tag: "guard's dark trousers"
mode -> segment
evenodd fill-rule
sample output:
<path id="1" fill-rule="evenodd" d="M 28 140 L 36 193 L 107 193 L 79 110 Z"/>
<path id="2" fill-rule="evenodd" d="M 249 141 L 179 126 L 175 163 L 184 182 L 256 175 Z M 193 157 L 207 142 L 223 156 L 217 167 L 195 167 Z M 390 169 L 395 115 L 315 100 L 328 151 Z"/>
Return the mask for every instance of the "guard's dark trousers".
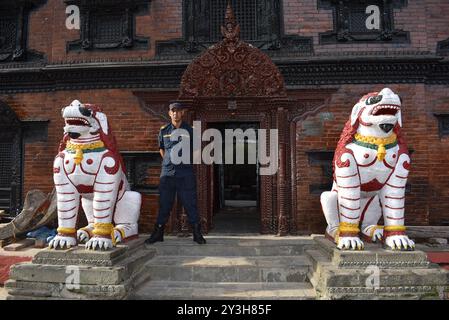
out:
<path id="1" fill-rule="evenodd" d="M 193 225 L 193 240 L 201 245 L 207 242 L 202 236 L 197 207 L 197 200 L 195 176 L 193 174 L 179 177 L 175 176 L 162 176 L 160 180 L 159 190 L 160 192 L 160 201 L 159 212 L 156 225 L 152 235 L 146 242 L 150 244 L 159 241 L 163 241 L 164 226 L 168 221 L 174 202 L 177 193 L 181 202 L 187 213 L 189 223 Z"/>
<path id="2" fill-rule="evenodd" d="M 195 176 L 190 174 L 188 175 L 179 177 L 175 176 L 162 176 L 160 180 L 159 190 L 160 192 L 160 201 L 159 212 L 157 220 L 158 224 L 162 225 L 166 224 L 173 206 L 176 194 L 180 200 L 188 215 L 188 220 L 190 224 L 197 224 L 199 221 L 197 206 L 197 196 Z"/>

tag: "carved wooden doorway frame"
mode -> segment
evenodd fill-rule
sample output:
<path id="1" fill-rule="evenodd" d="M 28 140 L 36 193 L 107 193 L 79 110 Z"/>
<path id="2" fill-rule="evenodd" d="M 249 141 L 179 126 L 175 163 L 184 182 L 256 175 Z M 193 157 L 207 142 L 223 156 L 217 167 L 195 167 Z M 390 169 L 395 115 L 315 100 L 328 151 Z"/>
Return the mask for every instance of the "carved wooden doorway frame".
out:
<path id="1" fill-rule="evenodd" d="M 200 98 L 189 102 L 182 101 L 189 104 L 191 108 L 188 114 L 188 119 L 190 122 L 197 121 L 201 121 L 201 134 L 205 131 L 211 123 L 228 122 L 255 122 L 259 124 L 259 128 L 264 130 L 277 129 L 277 105 L 289 103 L 287 99 L 274 99 L 255 97 L 247 97 L 234 100 L 230 100 L 225 98 Z M 263 175 L 259 177 L 259 183 L 260 233 L 265 234 L 273 234 L 278 233 L 279 225 L 279 217 L 277 208 L 279 208 L 277 193 L 278 179 L 278 174 L 273 175 Z M 198 205 L 203 226 L 206 232 L 213 228 L 214 191 L 213 165 L 209 165 L 201 164 L 196 166 L 198 193 Z M 268 136 L 266 149 L 270 151 L 269 140 Z M 232 109 L 229 108 L 229 101 L 232 101 Z M 202 148 L 208 143 L 203 142 Z"/>

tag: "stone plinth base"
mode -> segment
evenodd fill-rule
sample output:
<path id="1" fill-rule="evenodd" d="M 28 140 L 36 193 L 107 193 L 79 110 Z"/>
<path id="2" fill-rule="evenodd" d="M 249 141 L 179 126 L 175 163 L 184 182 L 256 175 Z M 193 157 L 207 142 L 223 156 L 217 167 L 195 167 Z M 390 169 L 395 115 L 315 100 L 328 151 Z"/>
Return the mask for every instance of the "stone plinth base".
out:
<path id="1" fill-rule="evenodd" d="M 23 263 L 12 266 L 10 273 L 10 279 L 4 284 L 8 291 L 8 299 L 126 299 L 132 289 L 147 279 L 148 275 L 144 271 L 144 264 L 156 254 L 155 249 L 146 249 L 143 243 L 145 238 L 141 237 L 108 251 L 89 251 L 80 246 L 65 250 L 55 250 L 45 249 L 36 254 L 31 263 Z"/>
<path id="2" fill-rule="evenodd" d="M 365 251 L 342 251 L 336 248 L 335 244 L 321 236 L 314 237 L 319 249 L 305 251 L 313 263 L 308 276 L 316 291 L 319 298 L 325 299 L 446 299 L 449 288 L 449 272 L 429 262 L 425 253 L 421 251 L 396 252 L 384 249 L 378 244 L 365 244 Z"/>

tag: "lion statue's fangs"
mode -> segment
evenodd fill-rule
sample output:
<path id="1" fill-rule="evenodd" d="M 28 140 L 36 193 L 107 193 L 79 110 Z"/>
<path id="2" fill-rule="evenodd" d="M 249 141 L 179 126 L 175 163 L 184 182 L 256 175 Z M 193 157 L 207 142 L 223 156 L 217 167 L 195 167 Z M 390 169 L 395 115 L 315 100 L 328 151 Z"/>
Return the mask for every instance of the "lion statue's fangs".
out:
<path id="1" fill-rule="evenodd" d="M 354 106 L 349 120 L 346 124 L 339 140 L 333 161 L 334 173 L 334 181 L 331 191 L 323 192 L 321 196 L 321 204 L 327 223 L 326 236 L 337 244 L 338 248 L 344 250 L 361 250 L 365 247 L 362 239 L 369 242 L 382 241 L 387 248 L 394 250 L 414 250 L 416 244 L 405 235 L 404 216 L 405 188 L 410 167 L 410 160 L 405 142 L 401 134 L 402 123 L 401 112 L 401 98 L 387 87 L 379 92 L 370 93 L 362 97 L 358 103 Z M 384 220 L 384 226 L 377 225 L 382 215 Z"/>
<path id="2" fill-rule="evenodd" d="M 99 107 L 74 100 L 69 106 L 62 109 L 62 116 L 65 122 L 64 135 L 59 148 L 59 152 L 55 159 L 53 168 L 58 207 L 58 234 L 49 244 L 49 248 L 69 248 L 85 241 L 85 249 L 106 250 L 113 247 L 118 243 L 134 237 L 138 235 L 138 222 L 142 200 L 140 194 L 129 190 L 129 186 L 126 178 L 124 165 L 106 116 Z M 76 231 L 76 227 L 80 205 L 87 217 L 88 225 Z"/>

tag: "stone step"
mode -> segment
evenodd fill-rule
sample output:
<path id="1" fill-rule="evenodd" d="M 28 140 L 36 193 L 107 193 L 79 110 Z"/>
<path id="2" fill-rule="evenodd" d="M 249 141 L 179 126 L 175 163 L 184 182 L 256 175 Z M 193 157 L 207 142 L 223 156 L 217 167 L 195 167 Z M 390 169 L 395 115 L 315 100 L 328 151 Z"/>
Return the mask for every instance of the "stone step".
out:
<path id="1" fill-rule="evenodd" d="M 285 245 L 308 244 L 314 244 L 315 241 L 313 237 L 307 236 L 284 236 L 280 237 L 275 235 L 260 235 L 256 236 L 250 235 L 220 235 L 215 234 L 211 235 L 203 235 L 207 241 L 207 244 L 214 244 L 231 245 L 235 244 L 246 245 Z M 191 235 L 187 236 L 179 236 L 165 235 L 163 244 L 170 242 L 181 244 L 189 244 L 196 245 Z M 149 235 L 145 235 L 145 237 L 149 237 Z"/>
<path id="2" fill-rule="evenodd" d="M 336 266 L 348 268 L 365 268 L 371 266 L 377 266 L 383 268 L 396 268 L 401 269 L 408 268 L 412 269 L 419 268 L 425 268 L 429 267 L 429 262 L 425 253 L 419 250 L 411 251 L 395 251 L 383 249 L 380 244 L 375 244 L 365 243 L 365 249 L 361 251 L 343 250 L 337 249 L 334 243 L 322 236 L 315 236 L 314 238 L 320 251 Z"/>
<path id="3" fill-rule="evenodd" d="M 242 283 L 207 283 L 203 282 L 163 281 L 150 281 L 136 290 L 131 296 L 130 299 L 155 300 L 188 300 L 192 299 L 207 300 L 209 299 L 216 300 L 224 299 L 228 300 L 248 300 L 252 299 L 263 300 L 265 299 L 270 300 L 279 299 L 306 300 L 315 299 L 315 292 L 311 285 L 306 283 Z"/>
<path id="4" fill-rule="evenodd" d="M 300 237 L 282 239 L 278 237 L 271 239 L 232 238 L 232 237 L 225 238 L 217 237 L 207 238 L 207 245 L 199 245 L 195 243 L 189 238 L 165 237 L 164 242 L 159 242 L 147 247 L 156 249 L 159 255 L 196 256 L 280 256 L 303 255 L 305 250 L 314 248 L 314 243 L 310 238 Z"/>
<path id="5" fill-rule="evenodd" d="M 328 257 L 324 250 L 307 250 L 306 255 L 310 258 L 311 266 L 308 276 L 310 282 L 315 289 L 318 298 L 333 299 L 399 299 L 438 299 L 440 290 L 444 290 L 449 280 L 449 273 L 430 265 L 426 268 L 422 267 L 423 263 L 421 255 L 415 255 L 418 267 L 413 268 L 409 267 L 398 268 L 397 264 L 365 265 L 356 252 L 352 254 L 357 258 L 351 267 L 341 267 L 338 259 Z M 408 254 L 399 252 L 395 254 L 408 259 Z M 371 261 L 373 256 L 367 255 L 367 260 Z M 413 260 L 408 260 L 406 264 L 412 264 Z M 401 260 L 393 259 L 391 261 L 401 262 Z"/>
<path id="6" fill-rule="evenodd" d="M 319 271 L 318 268 L 323 265 L 328 266 L 332 265 L 327 256 L 320 250 L 306 250 L 305 254 L 309 259 L 311 266 L 310 270 L 311 272 L 315 272 Z"/>
<path id="7" fill-rule="evenodd" d="M 17 280 L 50 283 L 64 283 L 72 278 L 79 276 L 79 283 L 81 284 L 92 285 L 100 283 L 107 285 L 114 285 L 122 283 L 126 277 L 126 267 L 102 267 L 80 266 L 48 265 L 46 265 L 27 263 L 13 265 L 10 272 L 10 279 Z"/>
<path id="8" fill-rule="evenodd" d="M 320 280 L 322 280 L 320 277 L 322 270 L 326 268 L 331 265 L 326 255 L 320 250 L 306 250 L 306 256 L 308 257 L 311 264 L 308 274 L 308 279 L 315 289 L 321 285 Z"/>
<path id="9" fill-rule="evenodd" d="M 239 257 L 201 256 L 197 257 L 193 256 L 157 256 L 148 262 L 145 267 L 151 276 L 151 280 L 170 281 L 187 281 L 210 282 L 304 282 L 306 279 L 310 263 L 306 256 L 263 256 Z"/>
<path id="10" fill-rule="evenodd" d="M 12 267 L 10 271 L 10 278 L 14 280 L 55 283 L 66 283 L 67 279 L 71 279 L 79 276 L 79 284 L 93 285 L 97 284 L 108 285 L 116 285 L 121 283 L 128 279 L 132 279 L 143 271 L 145 263 L 152 259 L 155 254 L 154 250 L 145 249 L 141 246 L 142 250 L 134 251 L 132 255 L 127 256 L 115 266 L 68 265 L 40 264 L 30 262 L 17 264 Z"/>
<path id="11" fill-rule="evenodd" d="M 148 275 L 144 265 L 155 256 L 156 252 L 155 248 L 146 248 L 143 244 L 144 238 L 140 237 L 124 245 L 119 245 L 116 249 L 105 251 L 88 251 L 80 246 L 66 250 L 42 250 L 36 255 L 31 263 L 24 263 L 13 266 L 10 273 L 10 279 L 5 284 L 9 294 L 8 299 L 19 299 L 27 297 L 33 299 L 125 299 L 132 290 L 140 284 L 148 280 Z"/>
<path id="12" fill-rule="evenodd" d="M 129 294 L 130 284 L 127 282 L 115 285 L 85 284 L 74 284 L 66 285 L 62 283 L 46 282 L 25 281 L 10 279 L 5 283 L 5 287 L 8 291 L 9 296 L 6 298 L 11 300 L 30 299 L 34 300 L 45 299 L 67 299 L 74 300 L 97 299 L 103 299 L 107 300 L 112 299 L 125 299 Z"/>
<path id="13" fill-rule="evenodd" d="M 449 282 L 448 274 L 442 270 L 438 269 L 417 269 L 413 270 L 385 269 L 380 268 L 378 273 L 379 277 L 379 287 L 386 286 L 435 286 Z M 374 269 L 358 269 L 356 270 L 328 269 L 324 276 L 324 284 L 328 287 L 339 287 L 368 286 L 374 275 Z"/>
<path id="14" fill-rule="evenodd" d="M 32 262 L 36 264 L 59 265 L 72 265 L 101 266 L 107 267 L 115 265 L 130 257 L 132 257 L 135 253 L 144 249 L 153 254 L 156 254 L 156 250 L 151 247 L 145 247 L 144 242 L 147 237 L 143 236 L 139 236 L 139 237 L 124 244 L 118 244 L 113 250 L 100 250 L 94 251 L 90 250 L 86 250 L 84 245 L 80 245 L 72 247 L 69 249 L 60 249 L 56 250 L 47 248 L 39 251 L 33 258 Z"/>

